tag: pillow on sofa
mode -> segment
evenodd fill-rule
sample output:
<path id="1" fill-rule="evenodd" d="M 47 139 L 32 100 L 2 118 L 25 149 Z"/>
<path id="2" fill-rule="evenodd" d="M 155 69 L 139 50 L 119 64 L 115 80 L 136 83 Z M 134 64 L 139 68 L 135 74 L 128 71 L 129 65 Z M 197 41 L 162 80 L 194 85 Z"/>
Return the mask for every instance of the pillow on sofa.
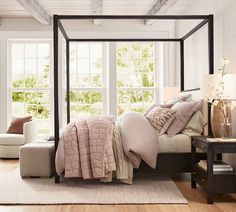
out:
<path id="1" fill-rule="evenodd" d="M 182 133 L 187 135 L 190 136 L 201 135 L 203 131 L 203 129 L 207 123 L 206 119 L 204 117 L 200 111 L 198 111 L 194 113 L 191 118 L 189 122 L 185 128 L 182 132 Z"/>
<path id="2" fill-rule="evenodd" d="M 12 134 L 23 134 L 23 125 L 27 122 L 33 121 L 32 120 L 32 116 L 28 116 L 24 117 L 13 117 L 10 125 L 7 131 L 7 133 Z"/>
<path id="3" fill-rule="evenodd" d="M 175 117 L 173 121 L 170 125 L 167 131 L 167 134 L 171 136 L 175 135 L 183 130 L 187 125 L 190 119 L 194 112 L 200 110 L 202 104 L 202 100 L 198 101 L 186 102 L 179 102 L 174 105 L 171 109 L 175 110 Z"/>
<path id="4" fill-rule="evenodd" d="M 160 106 L 156 106 L 145 116 L 146 118 L 150 123 L 157 131 L 158 134 L 162 133 L 163 134 L 164 134 L 163 129 L 162 131 L 163 127 L 165 129 L 164 131 L 166 131 L 166 130 L 169 126 L 173 120 L 173 119 L 175 112 L 173 109 L 158 107 Z"/>

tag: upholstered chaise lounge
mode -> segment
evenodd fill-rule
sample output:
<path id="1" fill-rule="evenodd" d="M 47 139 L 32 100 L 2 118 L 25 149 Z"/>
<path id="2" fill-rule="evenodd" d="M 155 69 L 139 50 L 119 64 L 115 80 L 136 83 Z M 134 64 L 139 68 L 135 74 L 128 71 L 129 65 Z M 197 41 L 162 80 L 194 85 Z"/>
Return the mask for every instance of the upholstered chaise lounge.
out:
<path id="1" fill-rule="evenodd" d="M 0 134 L 0 158 L 19 158 L 19 150 L 21 146 L 32 141 L 37 138 L 38 134 L 38 130 L 37 123 L 36 121 L 31 121 L 26 123 L 25 123 L 23 127 L 23 134 L 10 134 L 8 133 Z"/>

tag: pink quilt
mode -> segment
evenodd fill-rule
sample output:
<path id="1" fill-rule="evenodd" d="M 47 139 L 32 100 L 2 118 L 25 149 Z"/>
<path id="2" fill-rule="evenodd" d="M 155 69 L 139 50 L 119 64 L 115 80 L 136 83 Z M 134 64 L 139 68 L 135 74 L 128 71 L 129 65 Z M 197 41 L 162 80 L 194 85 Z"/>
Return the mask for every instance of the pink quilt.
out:
<path id="1" fill-rule="evenodd" d="M 91 116 L 86 119 L 83 118 L 73 122 L 69 123 L 66 128 L 63 135 L 65 152 L 65 177 L 83 177 L 83 179 L 104 178 L 110 174 L 111 172 L 116 170 L 115 160 L 112 148 L 112 140 L 114 121 L 114 116 L 103 115 L 101 116 Z"/>

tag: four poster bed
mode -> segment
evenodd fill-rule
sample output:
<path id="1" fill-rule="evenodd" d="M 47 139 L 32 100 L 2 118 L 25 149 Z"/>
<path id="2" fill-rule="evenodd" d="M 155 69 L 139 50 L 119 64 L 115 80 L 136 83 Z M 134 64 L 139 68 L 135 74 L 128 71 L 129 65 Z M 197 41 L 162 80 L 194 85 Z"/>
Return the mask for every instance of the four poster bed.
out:
<path id="1" fill-rule="evenodd" d="M 60 137 L 59 134 L 59 98 L 58 91 L 59 93 L 58 72 L 58 59 L 59 51 L 58 46 L 59 34 L 59 29 L 66 41 L 66 72 L 67 116 L 67 123 L 71 122 L 70 121 L 70 73 L 69 46 L 70 42 L 94 42 L 98 41 L 103 42 L 132 42 L 136 41 L 149 42 L 175 42 L 180 44 L 180 83 L 181 91 L 187 93 L 191 93 L 194 98 L 200 98 L 199 92 L 199 88 L 188 90 L 185 89 L 184 80 L 184 69 L 185 65 L 184 56 L 184 41 L 208 23 L 208 46 L 209 74 L 213 74 L 214 70 L 214 58 L 213 15 L 173 15 L 151 16 L 141 16 L 101 15 L 97 16 L 85 15 L 53 15 L 53 31 L 54 53 L 54 126 L 55 148 L 55 154 L 56 154 Z M 184 36 L 180 38 L 158 38 L 154 39 L 152 38 L 148 39 L 146 38 L 142 39 L 124 38 L 109 38 L 95 39 L 85 38 L 75 39 L 69 38 L 60 20 L 86 20 L 89 19 L 107 19 L 111 20 L 116 19 L 116 20 L 127 19 L 140 19 L 144 20 L 148 19 L 161 20 L 203 20 Z M 170 149 L 159 153 L 157 158 L 156 169 L 153 171 L 160 172 L 164 172 L 168 173 L 175 172 L 191 172 L 191 158 L 190 149 L 187 151 L 172 150 Z M 202 113 L 207 120 L 209 120 L 210 113 L 209 112 L 209 106 L 205 103 L 202 108 Z M 147 171 L 151 170 L 143 161 L 139 169 Z M 204 134 L 206 135 L 211 133 L 209 123 L 204 129 Z M 60 183 L 60 177 L 55 171 L 55 183 Z M 198 153 L 199 158 L 203 156 L 203 153 Z M 175 142 L 175 144 L 181 146 L 180 144 Z M 188 148 L 190 147 L 190 142 L 189 141 Z"/>

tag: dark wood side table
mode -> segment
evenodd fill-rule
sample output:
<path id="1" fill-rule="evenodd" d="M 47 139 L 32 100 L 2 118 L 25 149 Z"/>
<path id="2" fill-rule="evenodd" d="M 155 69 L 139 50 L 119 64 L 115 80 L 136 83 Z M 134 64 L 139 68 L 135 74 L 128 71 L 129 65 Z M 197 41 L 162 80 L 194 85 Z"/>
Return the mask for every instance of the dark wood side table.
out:
<path id="1" fill-rule="evenodd" d="M 196 183 L 198 183 L 201 187 L 205 189 L 207 193 L 207 203 L 212 205 L 214 201 L 213 198 L 215 193 L 232 193 L 236 192 L 236 170 L 230 171 L 213 171 L 213 162 L 218 154 L 217 160 L 221 159 L 221 153 L 236 153 L 236 141 L 209 141 L 206 137 L 200 136 L 193 136 L 191 142 L 192 165 L 191 180 L 191 184 L 192 188 L 196 188 Z M 199 166 L 198 167 L 198 162 L 196 156 L 196 148 L 198 148 L 205 152 L 207 157 L 207 170 L 205 170 Z"/>

